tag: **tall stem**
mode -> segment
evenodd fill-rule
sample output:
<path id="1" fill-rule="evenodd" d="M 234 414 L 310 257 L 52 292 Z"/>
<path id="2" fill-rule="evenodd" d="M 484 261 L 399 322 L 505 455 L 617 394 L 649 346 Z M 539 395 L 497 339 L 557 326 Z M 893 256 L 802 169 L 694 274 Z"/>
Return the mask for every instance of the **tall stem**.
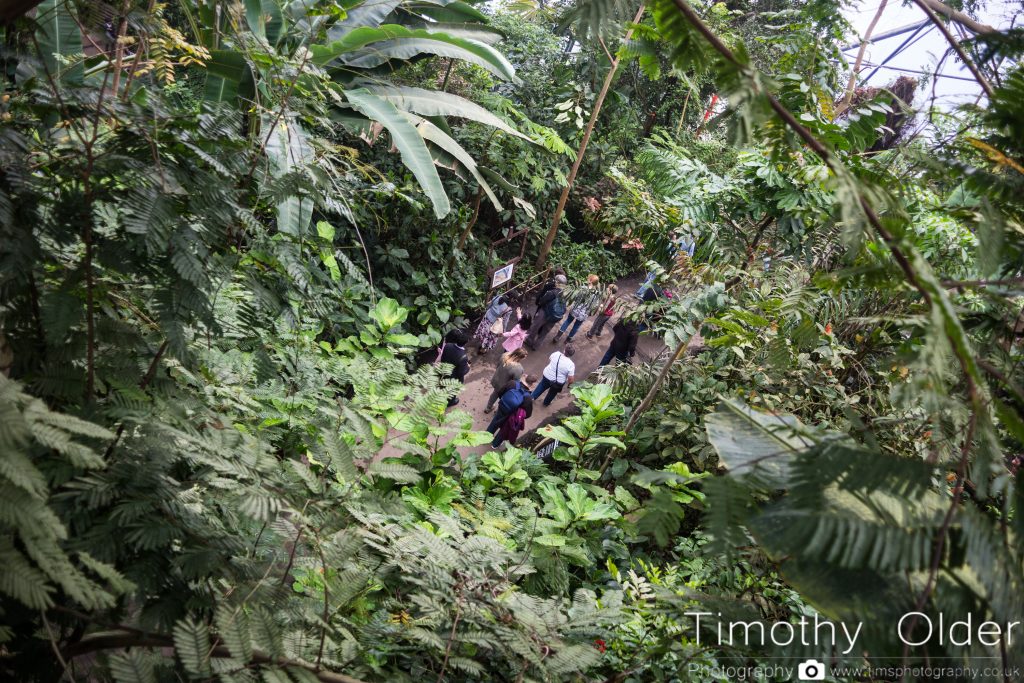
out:
<path id="1" fill-rule="evenodd" d="M 115 51 L 115 58 L 113 68 L 114 72 L 113 74 L 112 92 L 115 97 L 119 88 L 123 63 L 124 47 L 124 43 L 123 39 L 126 33 L 127 27 L 127 16 L 130 6 L 127 1 L 122 4 L 121 17 L 116 36 L 114 49 Z"/>
<path id="2" fill-rule="evenodd" d="M 547 234 L 536 264 L 538 269 L 545 264 L 554 242 L 569 194 L 574 183 L 595 125 L 604 101 L 616 74 L 621 60 L 616 56 L 612 61 L 610 68 L 596 100 L 573 165 L 569 174 L 553 216 L 551 225 Z M 641 4 L 633 20 L 633 24 L 638 23 L 642 17 L 645 7 Z M 631 28 L 626 32 L 624 40 L 628 42 L 634 30 Z"/>
<path id="3" fill-rule="evenodd" d="M 854 94 L 857 78 L 857 74 L 859 70 L 867 47 L 869 43 L 875 27 L 880 20 L 887 5 L 887 0 L 882 0 L 863 37 L 847 84 L 845 94 L 842 102 L 837 109 L 836 116 L 849 108 Z"/>

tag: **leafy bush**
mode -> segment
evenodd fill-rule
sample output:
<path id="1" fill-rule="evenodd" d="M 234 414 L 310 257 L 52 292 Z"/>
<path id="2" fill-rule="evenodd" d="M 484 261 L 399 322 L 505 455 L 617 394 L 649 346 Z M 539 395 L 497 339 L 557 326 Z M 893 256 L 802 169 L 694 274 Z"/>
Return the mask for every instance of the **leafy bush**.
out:
<path id="1" fill-rule="evenodd" d="M 561 232 L 553 247 L 549 262 L 564 268 L 570 279 L 581 280 L 591 273 L 597 274 L 603 282 L 613 282 L 637 272 L 641 268 L 640 260 L 636 252 L 593 242 L 582 242 L 576 241 Z"/>

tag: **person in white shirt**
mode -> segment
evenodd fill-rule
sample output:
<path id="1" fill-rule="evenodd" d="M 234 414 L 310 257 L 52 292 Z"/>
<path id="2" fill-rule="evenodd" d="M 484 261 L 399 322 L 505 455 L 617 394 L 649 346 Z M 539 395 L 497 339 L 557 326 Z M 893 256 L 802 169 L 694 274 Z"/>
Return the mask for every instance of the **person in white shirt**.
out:
<path id="1" fill-rule="evenodd" d="M 564 351 L 554 351 L 549 358 L 549 363 L 545 368 L 540 381 L 532 394 L 534 400 L 538 399 L 544 392 L 548 392 L 543 402 L 543 406 L 548 406 L 559 392 L 566 386 L 572 384 L 574 380 L 575 365 L 571 358 L 574 354 L 575 350 L 572 345 L 566 344 Z"/>

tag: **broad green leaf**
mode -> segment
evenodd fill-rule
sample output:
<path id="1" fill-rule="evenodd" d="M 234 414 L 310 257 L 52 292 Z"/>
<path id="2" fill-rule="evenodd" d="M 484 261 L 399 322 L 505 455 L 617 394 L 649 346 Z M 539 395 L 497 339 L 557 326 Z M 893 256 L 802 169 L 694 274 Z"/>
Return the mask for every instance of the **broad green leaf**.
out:
<path id="1" fill-rule="evenodd" d="M 246 21 L 251 31 L 260 38 L 266 38 L 266 17 L 264 13 L 264 6 L 263 0 L 245 0 Z"/>
<path id="2" fill-rule="evenodd" d="M 37 26 L 36 38 L 39 47 L 40 55 L 48 75 L 57 83 L 71 85 L 81 85 L 84 79 L 83 48 L 81 36 L 81 30 L 72 14 L 73 6 L 70 0 L 44 0 L 38 5 L 36 18 Z M 62 63 L 61 58 L 70 58 L 70 64 Z"/>
<path id="3" fill-rule="evenodd" d="M 316 225 L 317 232 L 320 237 L 329 242 L 333 242 L 336 232 L 336 230 L 333 225 L 324 221 L 318 221 Z"/>
<path id="4" fill-rule="evenodd" d="M 406 333 L 401 333 L 399 334 L 390 334 L 386 335 L 385 340 L 390 343 L 405 346 L 419 346 L 419 336 Z"/>
<path id="5" fill-rule="evenodd" d="M 327 32 L 328 39 L 333 42 L 340 40 L 357 28 L 366 27 L 375 27 L 382 24 L 385 18 L 402 4 L 402 0 L 365 0 L 351 7 L 346 8 L 347 15 L 344 20 L 337 22 Z"/>
<path id="6" fill-rule="evenodd" d="M 390 132 L 393 142 L 400 152 L 404 163 L 413 173 L 423 190 L 433 203 L 435 215 L 441 219 L 450 212 L 450 204 L 429 151 L 421 135 L 407 118 L 391 103 L 376 96 L 364 89 L 346 91 L 346 97 L 351 105 L 366 116 L 379 122 Z"/>
<path id="7" fill-rule="evenodd" d="M 370 312 L 370 316 L 375 320 L 382 331 L 387 332 L 407 319 L 409 310 L 400 306 L 396 300 L 385 297 L 378 301 L 374 309 Z"/>
<path id="8" fill-rule="evenodd" d="M 278 177 L 301 170 L 312 160 L 313 152 L 307 141 L 305 132 L 294 116 L 287 115 L 282 117 L 274 124 L 270 118 L 265 119 L 265 125 L 275 125 L 267 137 L 266 154 L 270 162 L 272 176 Z M 310 198 L 294 195 L 284 198 L 277 206 L 278 214 L 278 231 L 299 238 L 304 237 L 312 218 L 313 202 Z"/>
<path id="9" fill-rule="evenodd" d="M 557 534 L 546 534 L 544 535 L 540 535 L 533 538 L 534 543 L 545 546 L 552 547 L 560 547 L 565 546 L 567 539 L 565 536 Z"/>
<path id="10" fill-rule="evenodd" d="M 423 138 L 438 146 L 452 157 L 464 169 L 469 172 L 486 194 L 488 198 L 498 211 L 504 210 L 490 186 L 478 171 L 475 161 L 456 141 L 430 122 L 410 114 L 410 119 L 415 125 Z"/>
<path id="11" fill-rule="evenodd" d="M 427 117 L 434 116 L 453 116 L 471 120 L 497 128 L 507 133 L 533 143 L 530 138 L 518 131 L 499 117 L 485 108 L 465 98 L 448 93 L 407 86 L 368 85 L 363 87 L 375 95 L 392 103 L 399 109 Z"/>
<path id="12" fill-rule="evenodd" d="M 469 21 L 476 22 L 488 22 L 489 18 L 469 4 L 460 0 L 452 2 L 432 2 L 426 1 L 407 3 L 404 8 L 438 22 L 450 22 L 461 23 Z"/>
<path id="13" fill-rule="evenodd" d="M 207 75 L 204 93 L 204 100 L 208 102 L 234 102 L 238 95 L 240 84 L 250 70 L 243 54 L 233 50 L 212 50 L 210 60 L 206 63 Z"/>
<path id="14" fill-rule="evenodd" d="M 572 445 L 576 445 L 579 440 L 564 427 L 560 425 L 549 425 L 537 431 L 539 435 L 554 439 L 561 443 Z"/>
<path id="15" fill-rule="evenodd" d="M 326 45 L 311 45 L 313 63 L 323 66 L 337 60 L 342 64 L 350 67 L 369 68 L 377 67 L 392 59 L 407 60 L 421 54 L 430 54 L 464 60 L 477 65 L 505 80 L 518 83 L 514 68 L 502 54 L 489 45 L 477 41 L 419 29 L 410 29 L 400 25 L 388 24 L 377 27 L 361 27 L 353 30 L 340 39 Z"/>
<path id="16" fill-rule="evenodd" d="M 455 37 L 468 39 L 489 45 L 495 45 L 506 37 L 504 33 L 498 29 L 482 23 L 470 23 L 436 21 L 410 25 L 409 28 L 416 29 L 422 29 L 432 33 L 443 33 Z"/>

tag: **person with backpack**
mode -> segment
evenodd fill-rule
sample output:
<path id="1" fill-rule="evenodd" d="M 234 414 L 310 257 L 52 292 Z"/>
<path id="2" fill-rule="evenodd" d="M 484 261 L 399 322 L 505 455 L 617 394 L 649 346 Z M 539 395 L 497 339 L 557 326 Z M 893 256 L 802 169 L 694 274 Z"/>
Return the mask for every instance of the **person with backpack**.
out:
<path id="1" fill-rule="evenodd" d="M 570 385 L 574 382 L 575 365 L 571 358 L 575 352 L 575 347 L 567 343 L 563 351 L 555 351 L 549 357 L 549 364 L 545 367 L 540 381 L 533 392 L 534 401 L 538 398 L 547 390 L 543 405 L 548 407 L 557 394 L 561 392 L 564 387 Z"/>
<path id="2" fill-rule="evenodd" d="M 594 313 L 600 302 L 601 294 L 599 278 L 596 274 L 590 274 L 587 278 L 586 286 L 572 294 L 569 315 L 565 320 L 552 341 L 557 344 L 563 333 L 569 329 L 566 343 L 571 343 L 582 324 Z"/>
<path id="3" fill-rule="evenodd" d="M 543 320 L 539 327 L 526 339 L 525 344 L 529 349 L 536 350 L 537 345 L 540 344 L 553 327 L 563 318 L 566 312 L 563 290 L 567 282 L 567 278 L 562 274 L 556 275 L 554 287 L 538 299 L 538 306 L 543 315 Z"/>
<path id="4" fill-rule="evenodd" d="M 526 393 L 519 407 L 514 410 L 500 425 L 491 444 L 493 448 L 497 448 L 505 441 L 514 446 L 520 434 L 525 427 L 526 420 L 532 416 L 533 404 L 533 398 L 530 393 Z M 523 387 L 528 391 L 533 378 L 527 377 L 523 379 Z"/>
<path id="5" fill-rule="evenodd" d="M 528 355 L 526 349 L 520 348 L 503 355 L 491 379 L 492 392 L 487 401 L 484 411 L 487 415 L 492 411 L 495 403 L 507 390 L 509 385 L 523 376 L 524 371 L 521 363 Z"/>
<path id="6" fill-rule="evenodd" d="M 496 412 L 486 430 L 492 434 L 496 434 L 500 426 L 524 404 L 526 397 L 530 395 L 529 387 L 520 379 L 511 381 L 506 387 L 498 402 Z M 496 438 L 492 445 L 496 445 L 500 443 Z M 532 414 L 532 397 L 529 410 Z"/>
<path id="7" fill-rule="evenodd" d="M 465 348 L 470 336 L 462 329 L 452 329 L 446 335 L 444 341 L 439 349 L 434 365 L 448 364 L 453 367 L 449 377 L 465 384 L 465 378 L 471 367 Z M 459 403 L 459 396 L 453 396 L 448 403 L 449 408 Z"/>
<path id="8" fill-rule="evenodd" d="M 548 278 L 538 292 L 535 298 L 535 303 L 537 307 L 534 316 L 535 318 L 539 317 L 542 311 L 542 306 L 539 301 L 550 291 L 555 288 L 558 276 L 566 277 L 565 271 L 560 267 L 556 267 L 552 269 L 550 277 Z M 567 282 L 566 278 L 563 282 Z"/>
<path id="9" fill-rule="evenodd" d="M 599 367 L 606 365 L 614 358 L 627 363 L 634 356 L 639 335 L 639 327 L 636 321 L 632 319 L 626 320 L 620 319 L 613 328 L 613 339 L 608 349 L 600 362 Z"/>
<path id="10" fill-rule="evenodd" d="M 595 337 L 600 338 L 604 327 L 613 315 L 618 299 L 617 295 L 618 287 L 616 284 L 609 284 L 605 291 L 605 297 L 601 305 L 599 314 L 596 318 L 590 329 L 586 334 L 588 339 Z"/>

